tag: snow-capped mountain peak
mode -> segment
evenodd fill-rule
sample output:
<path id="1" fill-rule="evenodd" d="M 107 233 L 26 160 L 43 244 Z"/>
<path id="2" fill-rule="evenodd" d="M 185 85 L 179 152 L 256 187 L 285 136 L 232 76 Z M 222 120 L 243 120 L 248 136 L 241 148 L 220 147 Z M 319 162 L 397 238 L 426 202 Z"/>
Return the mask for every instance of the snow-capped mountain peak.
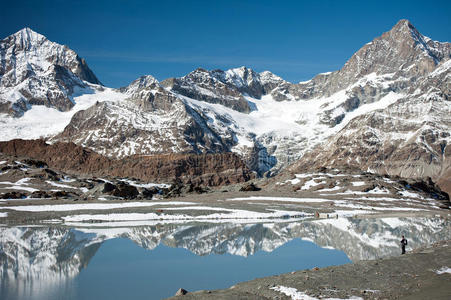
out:
<path id="1" fill-rule="evenodd" d="M 47 40 L 48 39 L 44 36 L 34 31 L 28 27 L 25 27 L 17 32 L 10 37 L 14 40 L 15 44 L 19 46 L 23 49 L 28 49 L 36 45 L 38 45 Z"/>
<path id="2" fill-rule="evenodd" d="M 157 79 L 150 75 L 145 75 L 141 76 L 132 82 L 126 87 L 124 87 L 120 89 L 121 91 L 126 93 L 126 94 L 130 95 L 137 92 L 142 89 L 148 87 L 156 86 L 158 85 L 159 87 L 159 83 Z"/>
<path id="3" fill-rule="evenodd" d="M 112 157 L 120 157 L 137 154 L 236 152 L 255 170 L 262 174 L 268 171 L 278 171 L 309 153 L 326 153 L 317 162 L 346 164 L 352 162 L 353 166 L 410 176 L 428 175 L 437 178 L 446 173 L 440 164 L 447 160 L 450 127 L 449 116 L 449 60 L 451 56 L 451 44 L 434 41 L 424 36 L 407 20 L 401 20 L 391 29 L 362 47 L 337 71 L 319 74 L 307 82 L 297 84 L 288 82 L 268 71 L 259 73 L 247 67 L 242 67 L 225 70 L 208 70 L 199 68 L 182 77 L 172 78 L 159 82 L 151 76 L 143 76 L 116 92 L 115 102 L 98 95 L 99 103 L 74 115 L 64 132 L 55 133 L 53 140 L 71 141 Z M 13 110 L 24 112 L 35 104 L 58 107 L 61 111 L 70 110 L 74 103 L 71 98 L 75 86 L 92 87 L 87 82 L 89 70 L 72 50 L 41 38 L 27 28 L 1 42 L 0 51 L 5 60 L 0 66 L 0 110 L 12 109 L 3 103 L 12 103 Z M 386 149 L 385 159 L 398 152 L 401 164 L 414 159 L 406 154 L 418 151 L 417 160 L 408 171 L 397 163 L 390 167 L 382 163 L 377 166 L 365 164 L 373 154 L 376 161 L 380 161 L 378 149 Z M 33 41 L 33 51 L 19 51 L 14 42 L 23 39 Z M 311 166 L 313 162 L 307 161 L 305 165 Z"/>
<path id="4" fill-rule="evenodd" d="M 11 115 L 20 116 L 34 105 L 42 105 L 64 111 L 71 109 L 74 104 L 71 96 L 77 88 L 88 88 L 89 83 L 100 84 L 100 82 L 84 61 L 72 50 L 65 46 L 50 41 L 44 36 L 28 28 L 24 28 L 0 41 L 0 113 L 6 113 Z"/>

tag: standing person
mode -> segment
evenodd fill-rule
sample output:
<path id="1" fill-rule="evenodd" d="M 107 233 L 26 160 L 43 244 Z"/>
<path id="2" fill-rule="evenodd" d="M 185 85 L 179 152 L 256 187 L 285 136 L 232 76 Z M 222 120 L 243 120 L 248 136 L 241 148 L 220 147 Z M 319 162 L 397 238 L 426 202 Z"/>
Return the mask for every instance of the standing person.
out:
<path id="1" fill-rule="evenodd" d="M 406 240 L 403 234 L 402 237 L 401 244 L 402 250 L 402 254 L 405 254 L 406 252 L 405 248 L 407 244 L 407 238 Z"/>

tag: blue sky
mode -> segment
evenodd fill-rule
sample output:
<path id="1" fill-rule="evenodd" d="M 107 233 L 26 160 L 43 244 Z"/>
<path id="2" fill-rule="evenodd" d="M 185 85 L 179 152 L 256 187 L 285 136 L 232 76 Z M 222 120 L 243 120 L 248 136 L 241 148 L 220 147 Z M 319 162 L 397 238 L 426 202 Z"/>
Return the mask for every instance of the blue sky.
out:
<path id="1" fill-rule="evenodd" d="M 366 43 L 390 29 L 400 19 L 407 18 L 423 34 L 440 41 L 451 41 L 451 1 L 219 1 L 130 1 L 68 1 L 60 0 L 23 1 L 1 0 L 0 37 L 3 38 L 27 26 L 56 42 L 67 45 L 87 60 L 89 66 L 105 85 L 115 87 L 124 86 L 141 75 L 150 74 L 161 80 L 170 77 L 182 76 L 198 67 L 227 69 L 244 65 L 259 71 L 268 70 L 292 82 L 307 80 L 319 73 L 339 69 L 353 53 Z"/>

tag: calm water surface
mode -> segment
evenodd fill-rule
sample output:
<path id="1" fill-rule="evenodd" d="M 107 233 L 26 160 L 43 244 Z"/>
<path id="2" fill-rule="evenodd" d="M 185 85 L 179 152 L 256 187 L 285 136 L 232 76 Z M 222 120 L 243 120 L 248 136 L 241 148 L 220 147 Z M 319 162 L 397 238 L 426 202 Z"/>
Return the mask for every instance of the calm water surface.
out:
<path id="1" fill-rule="evenodd" d="M 292 223 L 248 224 L 188 224 L 119 228 L 18 227 L 0 229 L 1 299 L 159 299 L 172 296 L 180 288 L 190 290 L 226 288 L 241 281 L 303 269 L 348 263 L 352 260 L 369 259 L 400 254 L 399 239 L 403 233 L 409 240 L 409 245 L 413 247 L 429 244 L 435 241 L 451 238 L 451 222 L 438 218 L 387 218 L 362 220 L 354 219 L 343 219 L 308 221 Z"/>

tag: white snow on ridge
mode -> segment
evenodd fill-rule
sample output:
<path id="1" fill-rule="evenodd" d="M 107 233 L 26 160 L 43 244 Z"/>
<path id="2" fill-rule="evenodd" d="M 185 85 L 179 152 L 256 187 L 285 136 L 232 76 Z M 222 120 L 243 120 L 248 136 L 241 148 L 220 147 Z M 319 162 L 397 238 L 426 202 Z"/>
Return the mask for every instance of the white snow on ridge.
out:
<path id="1" fill-rule="evenodd" d="M 73 115 L 78 111 L 87 109 L 97 102 L 110 101 L 116 102 L 125 99 L 126 95 L 109 88 L 104 88 L 104 90 L 91 93 L 87 90 L 80 90 L 73 98 L 75 105 L 70 111 L 64 112 L 59 111 L 53 108 L 49 108 L 41 105 L 33 105 L 30 110 L 26 111 L 22 117 L 16 118 L 4 114 L 0 114 L 0 131 L 3 133 L 0 136 L 0 141 L 6 141 L 18 138 L 27 139 L 37 139 L 41 137 L 50 137 L 62 132 L 69 123 Z"/>

